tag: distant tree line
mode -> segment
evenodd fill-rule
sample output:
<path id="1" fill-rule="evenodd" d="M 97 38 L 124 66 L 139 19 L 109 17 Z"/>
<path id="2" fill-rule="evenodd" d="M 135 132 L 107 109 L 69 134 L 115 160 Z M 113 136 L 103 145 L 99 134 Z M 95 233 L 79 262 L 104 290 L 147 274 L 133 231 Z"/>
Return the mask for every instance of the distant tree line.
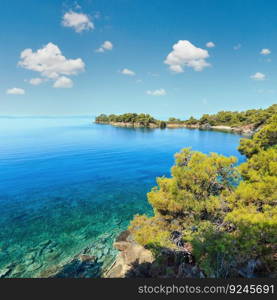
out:
<path id="1" fill-rule="evenodd" d="M 237 127 L 250 124 L 254 124 L 256 128 L 257 127 L 267 122 L 277 111 L 277 103 L 265 109 L 253 109 L 241 112 L 235 111 L 221 111 L 215 114 L 204 114 L 201 118 L 197 119 L 192 116 L 188 120 L 183 120 L 176 118 L 172 117 L 167 120 L 169 121 L 163 121 L 155 119 L 154 117 L 148 114 L 140 113 L 141 114 L 133 113 L 127 113 L 119 115 L 111 114 L 110 115 L 102 114 L 96 117 L 96 123 L 109 123 L 113 122 L 132 123 L 136 123 L 141 125 L 147 127 L 151 124 L 154 124 L 162 128 L 166 127 L 166 124 L 174 124 L 195 125 L 199 125 L 199 126 L 207 124 L 211 126 L 224 125 L 224 126 Z"/>
<path id="2" fill-rule="evenodd" d="M 155 119 L 155 118 L 148 114 L 140 113 L 141 114 L 133 113 L 126 113 L 124 114 L 118 115 L 112 114 L 110 115 L 102 114 L 96 117 L 96 123 L 108 123 L 117 122 L 138 124 L 142 126 L 148 127 L 150 124 L 154 124 L 162 128 L 166 126 L 166 123 L 162 121 L 158 120 Z"/>
<path id="3" fill-rule="evenodd" d="M 183 122 L 188 125 L 192 125 L 199 124 L 199 125 L 208 124 L 212 126 L 223 125 L 232 127 L 236 127 L 245 125 L 250 124 L 254 124 L 258 127 L 260 125 L 265 123 L 271 116 L 277 112 L 277 104 L 275 104 L 266 109 L 253 109 L 241 112 L 221 111 L 215 114 L 205 114 L 199 119 L 195 119 L 193 116 Z"/>

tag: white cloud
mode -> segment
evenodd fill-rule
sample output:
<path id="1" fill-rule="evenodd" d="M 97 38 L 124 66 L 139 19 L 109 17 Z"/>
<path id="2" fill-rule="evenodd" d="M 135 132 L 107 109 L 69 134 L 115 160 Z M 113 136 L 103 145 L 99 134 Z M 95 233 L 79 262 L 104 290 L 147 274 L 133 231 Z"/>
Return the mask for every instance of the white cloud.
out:
<path id="1" fill-rule="evenodd" d="M 105 52 L 106 50 L 109 51 L 113 49 L 113 45 L 110 41 L 106 41 L 101 45 L 102 46 L 95 51 L 98 52 Z"/>
<path id="2" fill-rule="evenodd" d="M 266 77 L 265 74 L 264 74 L 260 72 L 256 72 L 256 73 L 250 76 L 251 79 L 261 81 L 261 80 L 265 80 Z"/>
<path id="3" fill-rule="evenodd" d="M 108 50 L 112 50 L 113 46 L 113 44 L 109 41 L 105 41 L 102 46 L 104 49 Z"/>
<path id="4" fill-rule="evenodd" d="M 238 50 L 243 46 L 241 44 L 238 44 L 234 46 L 233 48 L 234 50 Z"/>
<path id="5" fill-rule="evenodd" d="M 6 90 L 6 94 L 20 95 L 24 95 L 25 94 L 25 90 L 21 88 L 18 88 L 14 87 L 16 88 L 11 88 Z"/>
<path id="6" fill-rule="evenodd" d="M 214 43 L 210 41 L 211 42 L 207 42 L 206 45 L 206 47 L 211 48 L 215 47 L 215 44 Z"/>
<path id="7" fill-rule="evenodd" d="M 53 87 L 56 88 L 71 88 L 73 86 L 73 82 L 70 78 L 63 76 L 60 77 L 54 82 Z"/>
<path id="8" fill-rule="evenodd" d="M 31 78 L 28 82 L 33 85 L 40 85 L 44 80 L 41 78 Z"/>
<path id="9" fill-rule="evenodd" d="M 260 54 L 265 55 L 269 55 L 271 53 L 270 49 L 265 48 L 261 50 Z"/>
<path id="10" fill-rule="evenodd" d="M 70 12 L 65 13 L 63 17 L 62 24 L 63 26 L 68 27 L 72 27 L 78 33 L 79 33 L 85 30 L 92 30 L 94 29 L 94 25 L 90 19 L 88 15 L 82 13 L 78 13 L 73 11 L 68 11 Z"/>
<path id="11" fill-rule="evenodd" d="M 120 73 L 124 75 L 133 76 L 136 74 L 135 72 L 129 69 L 125 68 L 121 70 Z"/>
<path id="12" fill-rule="evenodd" d="M 211 65 L 204 60 L 209 57 L 208 51 L 204 49 L 198 48 L 188 41 L 186 40 L 180 40 L 175 44 L 173 46 L 173 51 L 169 53 L 164 63 L 169 65 L 170 70 L 174 72 L 179 73 L 184 72 L 184 67 L 190 67 L 197 71 L 202 71 L 206 67 Z"/>
<path id="13" fill-rule="evenodd" d="M 23 68 L 38 72 L 43 76 L 48 78 L 55 79 L 62 75 L 74 75 L 84 70 L 85 65 L 81 58 L 73 59 L 68 59 L 64 56 L 63 56 L 59 47 L 52 43 L 48 43 L 47 45 L 40 49 L 35 52 L 32 51 L 32 49 L 26 49 L 21 52 L 21 59 L 18 64 Z"/>
<path id="14" fill-rule="evenodd" d="M 159 89 L 150 91 L 152 90 L 150 90 L 146 91 L 147 94 L 153 96 L 162 96 L 166 95 L 166 93 L 165 89 L 161 89 L 163 88 Z"/>

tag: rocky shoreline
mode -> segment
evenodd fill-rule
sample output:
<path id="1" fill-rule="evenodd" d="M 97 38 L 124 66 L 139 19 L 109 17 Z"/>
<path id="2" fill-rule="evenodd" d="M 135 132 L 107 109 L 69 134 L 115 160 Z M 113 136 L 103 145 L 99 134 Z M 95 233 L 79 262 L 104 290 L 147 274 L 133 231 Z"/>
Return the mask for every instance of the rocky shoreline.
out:
<path id="1" fill-rule="evenodd" d="M 117 127 L 137 128 L 159 128 L 161 127 L 157 124 L 153 123 L 149 123 L 149 125 L 147 126 L 144 125 L 139 123 L 123 122 L 95 122 L 96 124 L 111 125 Z"/>
<path id="2" fill-rule="evenodd" d="M 178 243 L 180 235 L 180 233 L 176 231 L 172 233 L 173 241 L 175 236 L 176 247 L 174 249 L 164 248 L 159 249 L 159 254 L 155 257 L 151 251 L 136 243 L 133 239 L 131 234 L 128 230 L 124 230 L 117 238 L 114 243 L 114 246 L 119 252 L 114 261 L 106 271 L 102 274 L 101 278 L 207 278 L 206 274 L 199 267 L 196 263 L 191 251 L 190 245 L 185 243 Z M 258 276 L 263 277 L 269 277 L 264 272 L 261 261 L 258 259 L 250 259 L 244 263 L 234 262 L 229 271 L 228 277 L 233 278 L 253 278 Z"/>
<path id="3" fill-rule="evenodd" d="M 182 123 L 166 123 L 166 125 L 164 128 L 174 129 L 179 128 L 199 129 L 206 130 L 214 130 L 218 131 L 229 132 L 246 135 L 248 136 L 252 136 L 259 128 L 255 128 L 255 124 L 250 124 L 242 126 L 237 127 L 233 127 L 222 125 L 212 126 L 209 124 L 204 124 L 202 125 L 198 124 L 190 125 Z M 151 123 L 147 126 L 144 125 L 139 123 L 123 122 L 94 122 L 97 124 L 111 125 L 116 127 L 137 128 L 160 128 L 160 126 L 159 125 L 155 123 Z"/>
<path id="4" fill-rule="evenodd" d="M 119 252 L 115 260 L 108 270 L 103 274 L 102 278 L 203 278 L 206 276 L 195 263 L 189 250 L 185 247 L 180 247 L 176 246 L 176 249 L 160 249 L 159 257 L 155 257 L 150 250 L 147 249 L 138 244 L 134 241 L 130 232 L 127 230 L 121 233 L 115 241 L 114 246 Z"/>

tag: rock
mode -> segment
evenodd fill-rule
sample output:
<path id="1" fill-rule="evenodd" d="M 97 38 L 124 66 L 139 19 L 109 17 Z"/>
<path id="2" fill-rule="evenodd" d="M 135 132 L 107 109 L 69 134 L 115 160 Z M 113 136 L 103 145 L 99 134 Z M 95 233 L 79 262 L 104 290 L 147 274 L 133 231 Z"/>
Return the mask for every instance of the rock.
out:
<path id="1" fill-rule="evenodd" d="M 123 266 L 120 264 L 117 265 L 110 270 L 109 275 L 108 277 L 111 278 L 117 278 L 122 277 L 123 271 Z"/>
<path id="2" fill-rule="evenodd" d="M 179 265 L 178 271 L 177 278 L 203 278 L 205 277 L 202 271 L 200 270 L 198 266 L 191 264 L 185 263 L 183 263 Z"/>
<path id="3" fill-rule="evenodd" d="M 51 244 L 52 241 L 50 240 L 46 240 L 42 242 L 39 244 L 39 246 L 44 247 L 49 246 L 47 245 Z"/>
<path id="4" fill-rule="evenodd" d="M 3 278 L 9 274 L 11 270 L 12 269 L 8 267 L 4 267 L 6 268 L 0 270 L 0 278 Z"/>
<path id="5" fill-rule="evenodd" d="M 104 277 L 111 278 L 118 278 L 125 277 L 126 275 L 132 268 L 136 264 L 148 264 L 153 262 L 154 258 L 151 252 L 140 245 L 139 245 L 134 241 L 132 239 L 129 231 L 124 231 L 119 235 L 114 244 L 114 248 L 120 251 L 116 258 L 115 262 L 111 268 L 104 274 Z"/>
<path id="6" fill-rule="evenodd" d="M 82 262 L 96 262 L 97 258 L 95 256 L 85 255 L 87 254 L 82 254 L 79 256 L 79 260 Z"/>
<path id="7" fill-rule="evenodd" d="M 128 230 L 124 230 L 126 231 L 122 231 L 116 239 L 116 243 L 117 242 L 127 241 L 129 236 L 130 236 L 130 231 Z"/>
<path id="8" fill-rule="evenodd" d="M 53 250 L 54 251 L 47 252 L 45 255 L 46 259 L 52 261 L 50 260 L 54 260 L 56 259 L 60 256 L 61 256 L 63 252 L 62 251 L 58 252 L 57 252 Z"/>
<path id="9" fill-rule="evenodd" d="M 34 263 L 34 259 L 27 259 L 29 260 L 25 260 L 25 265 L 28 265 L 26 266 L 33 264 Z"/>
<path id="10" fill-rule="evenodd" d="M 35 258 L 36 256 L 36 252 L 32 251 L 33 252 L 30 252 L 25 255 L 25 259 L 30 260 Z"/>
<path id="11" fill-rule="evenodd" d="M 37 270 L 41 268 L 42 266 L 43 265 L 39 262 L 34 262 L 34 263 L 27 267 L 26 270 L 28 272 L 32 272 Z"/>
<path id="12" fill-rule="evenodd" d="M 114 248 L 120 251 L 124 251 L 127 250 L 130 245 L 130 243 L 128 242 L 123 241 L 119 242 L 115 242 L 114 244 Z"/>
<path id="13" fill-rule="evenodd" d="M 12 273 L 10 274 L 14 277 L 17 277 L 21 274 L 26 271 L 25 265 L 21 264 L 16 265 L 12 270 Z"/>
<path id="14" fill-rule="evenodd" d="M 208 123 L 206 123 L 202 125 L 199 127 L 202 129 L 211 129 L 211 125 Z"/>
<path id="15" fill-rule="evenodd" d="M 104 248 L 103 253 L 103 255 L 107 255 L 109 251 L 109 248 Z"/>
<path id="16" fill-rule="evenodd" d="M 96 255 L 99 260 L 103 255 L 102 250 L 101 252 L 100 250 L 96 252 Z"/>

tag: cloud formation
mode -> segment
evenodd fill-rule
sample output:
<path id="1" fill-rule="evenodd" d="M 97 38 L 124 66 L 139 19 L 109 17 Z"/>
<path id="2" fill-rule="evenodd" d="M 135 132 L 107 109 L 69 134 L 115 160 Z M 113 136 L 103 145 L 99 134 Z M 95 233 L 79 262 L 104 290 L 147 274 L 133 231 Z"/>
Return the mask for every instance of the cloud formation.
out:
<path id="1" fill-rule="evenodd" d="M 211 65 L 205 61 L 209 56 L 208 51 L 204 49 L 198 48 L 190 42 L 186 40 L 180 40 L 175 44 L 173 46 L 173 51 L 169 53 L 164 63 L 169 65 L 170 70 L 174 72 L 179 73 L 184 72 L 184 68 L 189 67 L 193 68 L 196 71 L 202 71 L 206 67 Z"/>
<path id="2" fill-rule="evenodd" d="M 250 76 L 251 79 L 259 81 L 265 80 L 266 76 L 266 75 L 260 72 L 256 72 L 256 73 Z"/>
<path id="3" fill-rule="evenodd" d="M 78 33 L 80 33 L 85 30 L 92 30 L 94 29 L 94 25 L 90 19 L 91 18 L 87 15 L 82 13 L 78 13 L 73 11 L 68 11 L 70 12 L 65 13 L 62 20 L 62 25 L 65 27 L 71 27 Z"/>
<path id="4" fill-rule="evenodd" d="M 101 47 L 96 50 L 96 52 L 100 52 L 101 53 L 107 51 L 105 50 L 109 51 L 113 49 L 113 44 L 109 41 L 105 41 L 101 46 Z"/>
<path id="5" fill-rule="evenodd" d="M 147 94 L 153 96 L 162 96 L 166 95 L 166 93 L 165 89 L 161 88 L 161 89 L 152 90 L 152 91 L 150 90 L 146 91 Z"/>
<path id="6" fill-rule="evenodd" d="M 28 82 L 33 85 L 40 85 L 44 80 L 41 78 L 31 78 Z"/>
<path id="7" fill-rule="evenodd" d="M 18 64 L 22 67 L 29 70 L 35 71 L 41 74 L 41 76 L 52 79 L 57 81 L 60 76 L 67 75 L 75 75 L 82 71 L 84 71 L 85 65 L 81 58 L 73 59 L 67 59 L 62 53 L 58 46 L 52 43 L 48 43 L 47 45 L 40 49 L 34 52 L 30 49 L 26 49 L 21 52 L 20 60 Z M 36 85 L 40 84 L 44 80 L 40 78 L 35 78 L 30 80 L 30 83 Z"/>
<path id="8" fill-rule="evenodd" d="M 25 90 L 21 88 L 19 88 L 13 87 L 15 88 L 11 88 L 6 90 L 6 94 L 19 95 L 23 95 L 25 94 Z"/>
<path id="9" fill-rule="evenodd" d="M 210 41 L 211 42 L 207 42 L 206 45 L 206 47 L 211 48 L 215 47 L 215 44 L 214 43 Z"/>
<path id="10" fill-rule="evenodd" d="M 73 81 L 69 78 L 65 76 L 62 76 L 60 77 L 54 82 L 53 87 L 56 88 L 71 88 L 73 85 Z"/>
<path id="11" fill-rule="evenodd" d="M 269 55 L 271 53 L 270 49 L 265 48 L 261 50 L 260 54 L 265 55 Z"/>
<path id="12" fill-rule="evenodd" d="M 121 70 L 120 73 L 124 75 L 133 76 L 136 74 L 135 72 L 129 69 L 125 68 Z"/>

